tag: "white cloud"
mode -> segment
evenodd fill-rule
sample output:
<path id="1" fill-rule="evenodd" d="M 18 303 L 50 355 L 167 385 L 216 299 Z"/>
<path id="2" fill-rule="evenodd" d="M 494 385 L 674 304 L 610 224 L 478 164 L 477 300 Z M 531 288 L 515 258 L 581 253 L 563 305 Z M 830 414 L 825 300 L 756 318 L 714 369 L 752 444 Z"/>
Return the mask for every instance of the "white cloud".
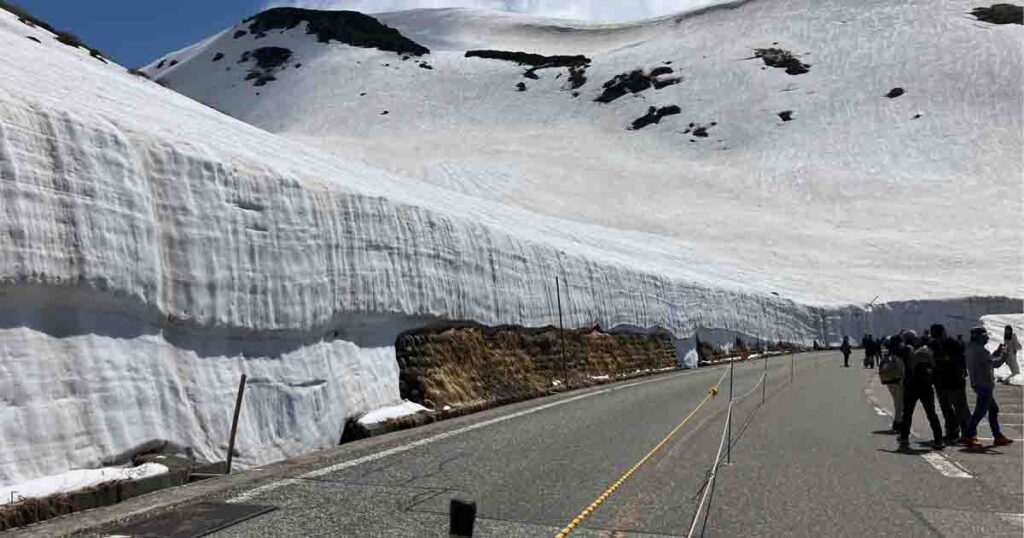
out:
<path id="1" fill-rule="evenodd" d="M 266 7 L 287 5 L 318 9 L 340 9 L 374 13 L 422 8 L 467 7 L 534 14 L 555 17 L 609 22 L 634 20 L 668 14 L 709 5 L 723 3 L 723 0 L 534 0 L 293 0 L 275 0 L 268 3 Z"/>

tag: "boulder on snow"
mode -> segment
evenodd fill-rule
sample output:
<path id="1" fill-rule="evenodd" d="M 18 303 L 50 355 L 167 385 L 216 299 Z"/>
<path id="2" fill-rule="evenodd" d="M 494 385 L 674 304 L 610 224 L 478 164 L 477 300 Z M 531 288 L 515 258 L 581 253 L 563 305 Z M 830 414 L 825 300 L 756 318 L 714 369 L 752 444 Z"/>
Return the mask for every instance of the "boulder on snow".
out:
<path id="1" fill-rule="evenodd" d="M 905 90 L 900 87 L 895 87 L 888 92 L 885 96 L 891 99 L 899 97 L 905 94 Z"/>

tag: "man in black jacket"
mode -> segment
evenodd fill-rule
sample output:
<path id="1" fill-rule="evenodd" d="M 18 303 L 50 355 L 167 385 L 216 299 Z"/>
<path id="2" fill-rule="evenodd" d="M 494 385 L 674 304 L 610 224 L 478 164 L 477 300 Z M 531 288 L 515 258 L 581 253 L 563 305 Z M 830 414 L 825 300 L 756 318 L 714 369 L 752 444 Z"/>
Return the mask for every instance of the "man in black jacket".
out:
<path id="1" fill-rule="evenodd" d="M 941 424 L 935 411 L 935 400 L 932 380 L 934 365 L 934 359 L 931 351 L 927 346 L 923 345 L 913 331 L 906 331 L 902 336 L 903 344 L 896 351 L 899 358 L 904 361 L 904 395 L 903 418 L 898 442 L 900 451 L 909 449 L 909 436 L 916 404 L 920 402 L 925 412 L 933 433 L 932 447 L 940 450 L 943 446 L 943 440 Z"/>
<path id="2" fill-rule="evenodd" d="M 933 373 L 933 382 L 938 400 L 945 422 L 945 441 L 948 446 L 965 440 L 970 416 L 966 395 L 966 381 L 967 373 L 963 347 L 954 339 L 948 336 L 943 325 L 935 323 L 930 329 L 931 339 L 930 346 L 935 362 Z"/>

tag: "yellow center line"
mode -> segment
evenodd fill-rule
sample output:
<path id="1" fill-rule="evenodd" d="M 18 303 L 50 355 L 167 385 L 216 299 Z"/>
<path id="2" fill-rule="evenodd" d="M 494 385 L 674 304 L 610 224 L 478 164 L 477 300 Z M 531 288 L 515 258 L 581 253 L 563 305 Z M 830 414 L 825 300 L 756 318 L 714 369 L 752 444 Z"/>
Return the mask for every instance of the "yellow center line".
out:
<path id="1" fill-rule="evenodd" d="M 555 538 L 564 538 L 574 530 L 586 519 L 591 515 L 623 484 L 633 476 L 635 472 L 668 443 L 671 438 L 712 398 L 718 393 L 718 389 L 728 372 L 727 368 L 718 381 L 709 389 L 707 394 L 701 402 L 675 427 L 640 460 L 607 488 L 589 505 L 567 524 L 562 530 L 555 534 Z"/>

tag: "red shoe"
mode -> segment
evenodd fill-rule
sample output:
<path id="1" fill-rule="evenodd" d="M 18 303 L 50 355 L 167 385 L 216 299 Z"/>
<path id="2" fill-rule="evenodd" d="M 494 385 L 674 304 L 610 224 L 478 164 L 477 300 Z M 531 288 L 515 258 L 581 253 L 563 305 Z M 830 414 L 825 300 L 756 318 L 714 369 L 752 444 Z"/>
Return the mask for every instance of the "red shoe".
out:
<path id="1" fill-rule="evenodd" d="M 985 446 L 975 437 L 964 440 L 964 446 L 971 449 L 983 448 Z"/>
<path id="2" fill-rule="evenodd" d="M 1004 436 L 1001 436 L 994 439 L 993 446 L 1004 446 L 1012 444 L 1014 442 L 1013 439 L 1008 438 Z"/>

